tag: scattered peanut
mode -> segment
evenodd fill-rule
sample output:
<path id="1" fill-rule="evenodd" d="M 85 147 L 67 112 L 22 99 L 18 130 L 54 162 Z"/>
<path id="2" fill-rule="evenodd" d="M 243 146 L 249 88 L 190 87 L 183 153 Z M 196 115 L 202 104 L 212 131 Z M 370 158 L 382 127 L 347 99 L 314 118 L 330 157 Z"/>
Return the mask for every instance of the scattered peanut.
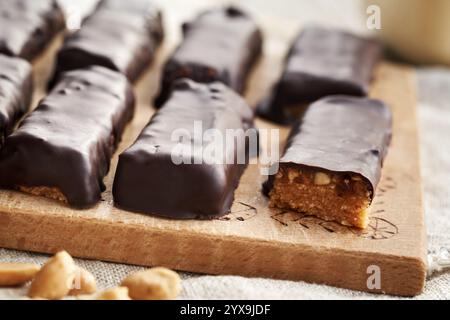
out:
<path id="1" fill-rule="evenodd" d="M 326 185 L 330 184 L 331 180 L 329 176 L 326 174 L 322 172 L 317 172 L 315 175 L 314 180 L 314 184 L 317 185 Z"/>
<path id="2" fill-rule="evenodd" d="M 75 296 L 95 293 L 97 290 L 96 280 L 94 276 L 88 271 L 82 268 L 78 267 L 76 269 L 76 273 L 72 288 L 69 293 L 69 295 Z"/>
<path id="3" fill-rule="evenodd" d="M 33 279 L 40 269 L 40 266 L 34 264 L 24 263 L 0 263 L 0 286 L 16 286 L 21 285 Z"/>
<path id="4" fill-rule="evenodd" d="M 88 271 L 75 265 L 71 256 L 65 250 L 54 254 L 41 269 L 38 265 L 23 263 L 0 263 L 0 286 L 10 286 L 23 284 L 34 278 L 28 291 L 28 297 L 34 300 L 52 300 L 61 299 L 68 295 L 76 296 L 76 300 L 154 300 L 175 299 L 181 290 L 180 277 L 176 272 L 165 268 L 154 268 L 134 273 L 123 280 L 121 286 L 111 288 L 96 294 L 97 287 L 95 277 Z"/>
<path id="5" fill-rule="evenodd" d="M 174 271 L 164 268 L 154 268 L 134 273 L 123 280 L 121 285 L 128 288 L 130 297 L 137 300 L 154 300 L 175 299 L 178 295 L 181 288 L 179 275 Z"/>
<path id="6" fill-rule="evenodd" d="M 128 288 L 124 287 L 116 287 L 114 288 L 108 289 L 99 294 L 95 299 L 98 300 L 131 300 L 129 295 L 128 292 L 129 292 Z"/>
<path id="7" fill-rule="evenodd" d="M 61 251 L 51 258 L 41 269 L 37 274 L 28 292 L 28 296 L 32 298 L 61 299 L 67 295 L 70 290 L 76 275 L 76 266 L 71 256 L 65 251 Z"/>

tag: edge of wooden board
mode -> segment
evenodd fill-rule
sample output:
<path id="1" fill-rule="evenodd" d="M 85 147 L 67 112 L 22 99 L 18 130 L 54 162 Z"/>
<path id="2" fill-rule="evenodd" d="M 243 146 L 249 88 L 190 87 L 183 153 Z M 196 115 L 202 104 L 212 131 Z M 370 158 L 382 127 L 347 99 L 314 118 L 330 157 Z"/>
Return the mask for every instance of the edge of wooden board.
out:
<path id="1" fill-rule="evenodd" d="M 76 257 L 145 266 L 163 266 L 177 270 L 219 275 L 235 275 L 290 280 L 299 280 L 376 293 L 385 293 L 403 296 L 411 296 L 419 294 L 423 289 L 426 273 L 425 262 L 419 258 L 394 256 L 307 245 L 296 245 L 271 241 L 254 240 L 243 237 L 232 237 L 226 238 L 216 235 L 207 236 L 192 232 L 169 230 L 162 230 L 135 225 L 119 225 L 97 220 L 82 220 L 69 217 L 60 217 L 56 220 L 53 215 L 38 216 L 16 212 L 13 217 L 0 213 L 0 245 L 3 247 L 51 254 L 64 249 Z M 369 266 L 378 266 L 382 272 L 380 289 L 369 289 L 367 286 Z M 38 228 L 45 228 L 45 232 L 32 232 Z"/>

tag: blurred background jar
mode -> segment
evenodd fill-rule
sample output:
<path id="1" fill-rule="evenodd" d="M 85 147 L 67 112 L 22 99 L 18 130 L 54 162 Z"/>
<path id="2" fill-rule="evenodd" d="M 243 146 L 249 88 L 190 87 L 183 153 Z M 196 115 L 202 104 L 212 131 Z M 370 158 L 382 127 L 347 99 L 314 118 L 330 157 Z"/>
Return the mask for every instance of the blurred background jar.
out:
<path id="1" fill-rule="evenodd" d="M 379 38 L 386 43 L 389 49 L 402 58 L 410 62 L 428 64 L 443 64 L 450 65 L 450 0 L 365 0 L 367 6 L 374 4 L 380 6 L 381 20 L 381 29 L 376 31 Z"/>

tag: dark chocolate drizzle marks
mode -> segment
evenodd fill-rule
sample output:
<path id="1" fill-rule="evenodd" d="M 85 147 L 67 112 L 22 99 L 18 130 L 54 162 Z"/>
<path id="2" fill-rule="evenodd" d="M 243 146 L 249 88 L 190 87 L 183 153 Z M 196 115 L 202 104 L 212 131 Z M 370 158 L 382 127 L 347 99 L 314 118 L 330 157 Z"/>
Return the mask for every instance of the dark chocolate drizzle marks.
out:
<path id="1" fill-rule="evenodd" d="M 384 218 L 378 217 L 371 217 L 370 222 L 368 226 L 365 230 L 353 230 L 358 236 L 369 239 L 374 240 L 384 240 L 389 239 L 397 235 L 399 231 L 397 226 L 391 222 Z"/>
<path id="2" fill-rule="evenodd" d="M 256 207 L 241 201 L 239 201 L 234 203 L 229 214 L 220 218 L 219 219 L 219 220 L 224 221 L 238 221 L 243 222 L 253 218 L 258 214 L 257 209 Z"/>
<path id="3" fill-rule="evenodd" d="M 326 221 L 316 217 L 302 213 L 291 211 L 276 209 L 272 209 L 272 214 L 269 216 L 276 222 L 283 227 L 298 227 L 303 229 L 312 231 L 312 229 L 328 233 L 353 234 L 356 236 L 372 240 L 385 240 L 396 236 L 399 231 L 396 225 L 385 218 L 374 216 L 369 218 L 370 221 L 368 227 L 364 230 L 341 225 L 335 222 L 330 221 Z"/>

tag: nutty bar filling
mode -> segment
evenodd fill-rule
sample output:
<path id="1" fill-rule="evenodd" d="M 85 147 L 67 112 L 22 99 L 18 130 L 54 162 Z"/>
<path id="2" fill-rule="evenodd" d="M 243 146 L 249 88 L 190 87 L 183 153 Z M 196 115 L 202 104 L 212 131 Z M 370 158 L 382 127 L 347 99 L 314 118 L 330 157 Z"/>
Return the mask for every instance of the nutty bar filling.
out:
<path id="1" fill-rule="evenodd" d="M 55 200 L 60 201 L 64 203 L 68 203 L 67 199 L 66 198 L 62 192 L 56 188 L 44 187 L 26 187 L 22 186 L 18 188 L 21 192 L 27 193 L 36 196 L 44 197 Z"/>
<path id="2" fill-rule="evenodd" d="M 344 225 L 354 226 L 360 228 L 365 228 L 368 223 L 368 208 L 371 202 L 372 192 L 370 184 L 360 175 L 351 173 L 347 173 L 323 171 L 305 166 L 291 164 L 287 165 L 282 165 L 274 180 L 272 189 L 270 193 L 270 201 L 269 205 L 273 207 L 292 210 L 315 216 L 328 221 L 335 221 Z"/>

